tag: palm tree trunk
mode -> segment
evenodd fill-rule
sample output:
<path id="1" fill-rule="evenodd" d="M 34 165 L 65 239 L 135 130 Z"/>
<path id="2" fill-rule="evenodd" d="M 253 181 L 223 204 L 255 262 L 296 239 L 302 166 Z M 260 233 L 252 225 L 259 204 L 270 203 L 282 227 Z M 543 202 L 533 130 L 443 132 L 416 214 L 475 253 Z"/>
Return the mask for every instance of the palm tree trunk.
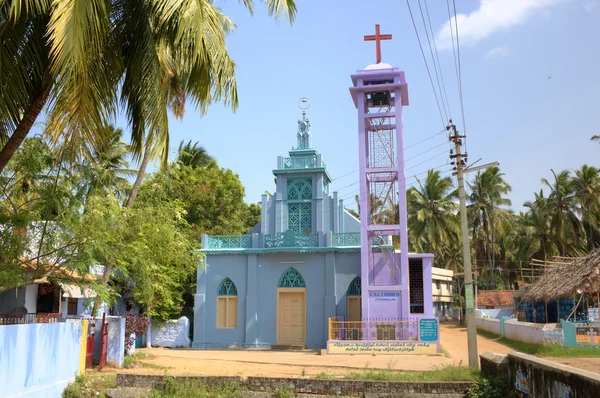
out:
<path id="1" fill-rule="evenodd" d="M 136 197 L 139 192 L 142 183 L 146 173 L 146 169 L 150 159 L 150 154 L 151 150 L 149 141 L 145 144 L 145 149 L 138 173 L 131 192 L 127 202 L 126 207 L 132 207 Z"/>
<path id="2" fill-rule="evenodd" d="M 49 73 L 46 73 L 43 78 L 40 86 L 23 115 L 15 130 L 5 144 L 0 152 L 0 171 L 1 173 L 29 133 L 38 116 L 43 108 L 48 98 L 52 84 L 52 81 Z"/>

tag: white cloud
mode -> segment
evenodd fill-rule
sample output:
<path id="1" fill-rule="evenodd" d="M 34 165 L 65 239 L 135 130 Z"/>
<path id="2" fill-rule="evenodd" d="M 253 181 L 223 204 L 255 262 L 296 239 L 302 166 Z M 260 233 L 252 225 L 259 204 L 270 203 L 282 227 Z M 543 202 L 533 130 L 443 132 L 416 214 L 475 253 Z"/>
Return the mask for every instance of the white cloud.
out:
<path id="1" fill-rule="evenodd" d="M 598 0 L 584 0 L 583 3 L 583 7 L 586 12 L 593 12 L 596 8 L 600 6 L 600 1 Z"/>
<path id="2" fill-rule="evenodd" d="M 486 58 L 493 58 L 509 56 L 510 52 L 509 48 L 502 46 L 491 49 L 485 55 Z"/>
<path id="3" fill-rule="evenodd" d="M 472 45 L 486 38 L 499 31 L 505 30 L 515 25 L 521 24 L 537 13 L 541 13 L 552 6 L 566 0 L 480 0 L 479 8 L 467 14 L 457 14 L 457 19 L 460 43 L 461 45 Z M 449 22 L 446 22 L 439 32 L 436 39 L 439 48 L 444 49 L 452 49 L 451 32 Z M 452 27 L 454 30 L 454 23 Z"/>

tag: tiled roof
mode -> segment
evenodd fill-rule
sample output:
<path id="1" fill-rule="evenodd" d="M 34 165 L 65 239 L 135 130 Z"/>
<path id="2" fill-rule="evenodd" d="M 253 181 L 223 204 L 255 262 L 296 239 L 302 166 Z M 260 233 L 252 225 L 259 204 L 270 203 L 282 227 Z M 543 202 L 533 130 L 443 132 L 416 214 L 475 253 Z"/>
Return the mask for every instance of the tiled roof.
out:
<path id="1" fill-rule="evenodd" d="M 480 290 L 476 293 L 478 294 L 477 301 L 477 306 L 514 306 L 514 294 L 518 291 L 510 290 Z"/>

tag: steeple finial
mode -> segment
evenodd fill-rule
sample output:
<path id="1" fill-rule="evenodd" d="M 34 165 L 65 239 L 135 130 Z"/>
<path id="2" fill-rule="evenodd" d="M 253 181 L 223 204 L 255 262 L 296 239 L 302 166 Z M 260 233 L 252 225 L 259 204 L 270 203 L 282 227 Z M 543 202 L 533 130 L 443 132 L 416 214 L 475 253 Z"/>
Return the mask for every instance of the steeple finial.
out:
<path id="1" fill-rule="evenodd" d="M 304 97 L 298 101 L 298 106 L 302 111 L 302 119 L 298 119 L 298 130 L 297 135 L 298 145 L 297 149 L 307 149 L 311 148 L 311 141 L 310 122 L 306 116 L 306 111 L 310 106 L 310 102 L 308 98 Z"/>

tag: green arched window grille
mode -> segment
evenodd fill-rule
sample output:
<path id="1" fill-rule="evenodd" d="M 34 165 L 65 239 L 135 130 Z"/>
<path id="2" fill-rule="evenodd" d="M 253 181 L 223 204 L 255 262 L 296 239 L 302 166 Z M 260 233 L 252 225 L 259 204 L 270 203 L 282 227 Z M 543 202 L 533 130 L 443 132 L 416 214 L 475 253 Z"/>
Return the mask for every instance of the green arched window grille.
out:
<path id="1" fill-rule="evenodd" d="M 225 278 L 221 283 L 219 286 L 218 291 L 218 295 L 221 296 L 237 296 L 237 290 L 235 284 L 229 278 Z"/>
<path id="2" fill-rule="evenodd" d="M 305 282 L 301 274 L 294 268 L 290 267 L 280 278 L 278 284 L 278 288 L 306 288 Z"/>
<path id="3" fill-rule="evenodd" d="M 361 296 L 361 278 L 356 276 L 350 284 L 347 292 L 347 296 Z"/>

